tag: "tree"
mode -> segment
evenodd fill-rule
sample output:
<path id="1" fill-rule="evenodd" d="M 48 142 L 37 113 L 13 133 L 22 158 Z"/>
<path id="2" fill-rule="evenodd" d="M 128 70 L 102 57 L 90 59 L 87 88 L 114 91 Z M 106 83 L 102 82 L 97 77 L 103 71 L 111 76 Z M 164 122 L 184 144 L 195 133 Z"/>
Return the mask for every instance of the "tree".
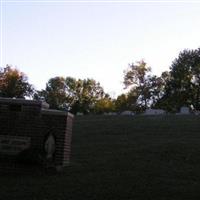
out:
<path id="1" fill-rule="evenodd" d="M 154 104 L 155 109 L 156 108 L 163 109 L 170 112 L 175 112 L 174 108 L 173 107 L 173 102 L 170 102 L 170 97 L 169 99 L 170 94 L 169 93 L 171 92 L 169 88 L 169 83 L 171 80 L 171 76 L 170 72 L 166 71 L 164 72 L 163 72 L 159 78 L 158 87 L 157 94 L 159 95 L 155 95 L 157 99 L 156 100 Z"/>
<path id="2" fill-rule="evenodd" d="M 41 91 L 38 91 L 35 95 L 35 99 L 37 99 L 44 98 L 47 103 L 49 104 L 51 109 L 64 109 L 67 107 L 66 104 L 67 102 L 66 87 L 65 79 L 62 77 L 56 77 L 49 79 L 49 80 L 46 85 L 46 89 Z"/>
<path id="3" fill-rule="evenodd" d="M 75 114 L 78 112 L 82 112 L 86 114 L 87 113 L 94 112 L 95 103 L 100 99 L 105 97 L 105 94 L 103 88 L 99 85 L 101 84 L 92 79 L 86 79 L 82 80 L 80 79 L 76 80 L 75 78 L 69 77 L 64 78 L 62 77 L 55 77 L 50 79 L 46 85 L 46 89 L 41 91 L 38 91 L 36 96 L 35 94 L 35 98 L 43 98 L 47 101 L 46 102 L 50 104 L 50 108 L 57 109 L 66 110 L 66 109 L 70 111 Z"/>
<path id="4" fill-rule="evenodd" d="M 113 112 L 115 111 L 115 101 L 110 98 L 109 95 L 104 95 L 106 96 L 96 101 L 94 108 L 94 112 L 98 114 Z"/>
<path id="5" fill-rule="evenodd" d="M 32 85 L 28 83 L 28 77 L 22 72 L 21 72 L 17 69 L 11 67 L 11 66 L 8 65 L 4 68 L 0 68 L 0 96 L 2 97 L 17 98 L 21 98 L 30 97 L 33 95 L 34 89 Z"/>
<path id="6" fill-rule="evenodd" d="M 129 66 L 128 70 L 124 72 L 124 81 L 125 89 L 132 87 L 131 88 L 130 92 L 129 90 L 129 95 L 130 97 L 132 92 L 134 97 L 134 101 L 133 103 L 137 102 L 138 106 L 146 108 L 150 106 L 150 99 L 151 95 L 150 91 L 150 87 L 151 81 L 150 83 L 151 78 L 150 74 L 151 68 L 147 66 L 147 63 L 146 63 L 142 60 L 134 64 L 129 64 Z"/>
<path id="7" fill-rule="evenodd" d="M 71 110 L 73 113 L 82 112 L 86 114 L 92 112 L 94 112 L 95 105 L 97 101 L 105 97 L 106 94 L 105 93 L 99 82 L 97 82 L 93 79 L 83 79 L 85 80 L 78 79 L 76 82 L 74 93 L 74 97 L 72 107 L 71 105 Z"/>
<path id="8" fill-rule="evenodd" d="M 128 96 L 126 94 L 122 94 L 118 96 L 115 102 L 115 106 L 117 111 L 120 112 L 127 110 L 129 110 L 128 101 Z"/>
<path id="9" fill-rule="evenodd" d="M 179 110 L 181 106 L 185 106 L 184 105 L 188 106 L 193 105 L 195 109 L 200 109 L 200 47 L 199 49 L 193 50 L 185 50 L 181 52 L 180 53 L 178 57 L 173 61 L 171 66 L 170 69 L 170 78 L 167 82 L 165 91 L 165 95 L 163 97 L 160 102 L 170 105 L 171 106 L 168 106 L 170 110 L 175 112 Z"/>
<path id="10" fill-rule="evenodd" d="M 155 75 L 150 77 L 149 80 L 149 93 L 151 105 L 151 107 L 156 107 L 158 102 L 163 96 L 165 93 L 165 89 L 167 81 L 169 77 L 169 72 L 166 71 L 162 73 L 160 77 L 156 76 Z"/>
<path id="11" fill-rule="evenodd" d="M 147 63 L 143 60 L 136 62 L 138 64 L 131 63 L 133 64 L 129 64 L 128 70 L 124 71 L 124 82 L 125 88 L 131 87 L 135 86 L 136 87 L 144 84 L 147 73 L 151 71 L 151 68 L 147 66 Z"/>

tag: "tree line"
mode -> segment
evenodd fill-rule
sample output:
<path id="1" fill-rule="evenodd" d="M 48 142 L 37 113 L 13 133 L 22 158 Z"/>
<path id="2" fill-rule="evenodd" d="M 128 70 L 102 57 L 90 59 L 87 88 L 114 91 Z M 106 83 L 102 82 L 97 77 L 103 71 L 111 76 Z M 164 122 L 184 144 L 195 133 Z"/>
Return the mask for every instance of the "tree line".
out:
<path id="1" fill-rule="evenodd" d="M 180 52 L 177 58 L 174 59 L 168 71 L 163 72 L 160 76 L 153 75 L 150 68 L 144 60 L 129 64 L 127 69 L 124 71 L 123 78 L 124 89 L 129 91 L 120 95 L 116 99 L 112 99 L 109 94 L 106 93 L 100 83 L 92 79 L 76 79 L 70 76 L 64 77 L 56 77 L 50 78 L 46 84 L 46 88 L 42 90 L 38 91 L 28 82 L 28 77 L 17 69 L 7 65 L 5 68 L 0 68 L 0 97 L 19 98 L 24 98 L 28 97 L 35 100 L 44 100 L 49 104 L 51 109 L 67 110 L 75 114 L 79 112 L 86 114 L 92 113 L 99 114 L 107 112 L 121 112 L 128 110 L 139 113 L 148 108 L 164 109 L 169 112 L 177 112 L 183 106 L 187 106 L 200 111 L 200 48 L 192 50 L 186 49 Z"/>

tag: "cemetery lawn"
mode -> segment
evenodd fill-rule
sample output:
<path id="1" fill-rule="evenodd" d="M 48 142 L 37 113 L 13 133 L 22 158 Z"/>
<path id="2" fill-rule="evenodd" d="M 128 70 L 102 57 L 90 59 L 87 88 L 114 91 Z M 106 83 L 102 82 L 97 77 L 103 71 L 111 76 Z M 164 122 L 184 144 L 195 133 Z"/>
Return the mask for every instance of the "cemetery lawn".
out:
<path id="1" fill-rule="evenodd" d="M 31 173 L 1 174 L 0 179 L 0 199 L 5 200 L 96 200 L 142 200 L 181 200 L 185 199 L 190 200 L 196 200 L 200 198 L 200 116 L 178 116 L 168 115 L 166 116 L 81 116 L 75 118 L 73 130 L 71 164 L 64 172 L 56 174 L 44 174 L 37 172 Z"/>

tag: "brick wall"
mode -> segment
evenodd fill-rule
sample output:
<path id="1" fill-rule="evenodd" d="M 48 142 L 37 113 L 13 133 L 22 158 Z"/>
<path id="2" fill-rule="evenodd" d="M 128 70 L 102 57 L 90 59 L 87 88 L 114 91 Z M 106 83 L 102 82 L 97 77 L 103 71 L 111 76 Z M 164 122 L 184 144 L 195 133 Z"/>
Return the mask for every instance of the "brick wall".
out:
<path id="1" fill-rule="evenodd" d="M 38 165 L 46 167 L 54 167 L 58 169 L 68 165 L 70 160 L 71 140 L 73 117 L 70 113 L 47 109 L 47 105 L 44 103 L 39 101 L 35 101 L 18 99 L 14 99 L 0 98 L 0 164 L 10 163 L 14 163 L 20 165 Z"/>

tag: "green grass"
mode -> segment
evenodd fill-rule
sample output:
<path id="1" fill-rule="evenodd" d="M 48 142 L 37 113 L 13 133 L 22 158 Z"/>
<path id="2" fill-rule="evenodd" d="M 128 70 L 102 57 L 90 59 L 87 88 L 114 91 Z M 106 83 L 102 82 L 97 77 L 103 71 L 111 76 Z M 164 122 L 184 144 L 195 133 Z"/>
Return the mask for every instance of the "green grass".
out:
<path id="1" fill-rule="evenodd" d="M 200 199 L 200 117 L 196 116 L 169 116 L 156 117 L 140 116 L 133 117 L 123 116 L 81 116 L 75 118 L 73 130 L 71 164 L 63 173 L 51 175 L 43 174 L 13 174 L 1 175 L 0 180 L 0 200 L 30 200 L 56 200 L 97 199 L 122 200 L 129 199 L 180 200 L 184 199 L 191 200 Z"/>

